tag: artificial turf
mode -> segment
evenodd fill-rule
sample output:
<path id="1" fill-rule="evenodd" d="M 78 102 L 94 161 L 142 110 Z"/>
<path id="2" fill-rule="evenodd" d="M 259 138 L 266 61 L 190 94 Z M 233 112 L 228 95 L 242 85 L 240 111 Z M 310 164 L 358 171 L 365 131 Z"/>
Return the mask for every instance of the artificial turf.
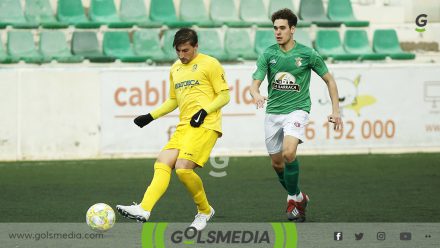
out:
<path id="1" fill-rule="evenodd" d="M 421 153 L 417 154 L 385 155 L 344 155 L 322 156 L 300 156 L 300 176 L 301 190 L 310 196 L 311 201 L 307 209 L 307 222 L 440 222 L 438 211 L 440 204 L 440 154 Z M 117 204 L 130 204 L 134 201 L 140 201 L 152 177 L 154 159 L 115 159 L 111 160 L 66 161 L 40 161 L 0 162 L 0 222 L 84 222 L 87 209 L 95 203 L 104 202 L 113 207 Z M 220 222 L 272 222 L 285 221 L 286 193 L 279 183 L 267 157 L 231 157 L 227 167 L 221 170 L 213 168 L 208 162 L 203 169 L 195 170 L 202 177 L 210 204 L 217 210 L 213 221 Z M 155 207 L 149 220 L 157 222 L 192 222 L 196 209 L 189 195 L 174 173 L 168 190 Z M 213 171 L 226 173 L 225 177 L 214 177 L 208 174 Z M 128 221 L 118 215 L 118 221 Z"/>

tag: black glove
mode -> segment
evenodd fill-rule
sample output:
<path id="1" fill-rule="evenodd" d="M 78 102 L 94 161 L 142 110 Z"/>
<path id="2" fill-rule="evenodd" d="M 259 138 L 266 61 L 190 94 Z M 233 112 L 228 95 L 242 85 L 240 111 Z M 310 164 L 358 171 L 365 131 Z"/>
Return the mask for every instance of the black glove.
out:
<path id="1" fill-rule="evenodd" d="M 134 123 L 140 127 L 141 128 L 142 128 L 147 125 L 154 120 L 154 119 L 149 112 L 147 115 L 141 115 L 137 117 L 134 119 Z"/>
<path id="2" fill-rule="evenodd" d="M 193 115 L 191 119 L 190 124 L 193 127 L 199 127 L 203 124 L 204 120 L 208 114 L 204 109 L 201 109 Z"/>

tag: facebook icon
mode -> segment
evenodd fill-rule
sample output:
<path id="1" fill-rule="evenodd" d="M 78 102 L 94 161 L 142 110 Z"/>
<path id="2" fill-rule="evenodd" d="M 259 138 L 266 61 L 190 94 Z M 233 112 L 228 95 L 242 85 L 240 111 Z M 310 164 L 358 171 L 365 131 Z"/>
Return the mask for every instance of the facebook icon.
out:
<path id="1" fill-rule="evenodd" d="M 334 232 L 334 240 L 337 241 L 342 241 L 343 239 L 343 233 L 341 232 Z"/>

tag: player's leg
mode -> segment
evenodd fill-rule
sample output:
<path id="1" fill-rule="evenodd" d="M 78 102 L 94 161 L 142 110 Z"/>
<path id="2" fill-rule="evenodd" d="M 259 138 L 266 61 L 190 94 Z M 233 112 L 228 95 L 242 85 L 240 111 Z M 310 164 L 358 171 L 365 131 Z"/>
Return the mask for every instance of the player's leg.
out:
<path id="1" fill-rule="evenodd" d="M 206 227 L 208 221 L 211 219 L 215 212 L 213 208 L 209 204 L 204 188 L 203 183 L 201 179 L 193 169 L 199 166 L 192 161 L 183 159 L 179 159 L 176 164 L 176 173 L 178 176 L 180 181 L 183 183 L 193 199 L 193 200 L 197 207 L 197 214 L 194 220 L 190 226 L 195 228 L 200 231 Z"/>
<path id="2" fill-rule="evenodd" d="M 207 198 L 201 178 L 195 173 L 194 168 L 201 167 L 206 163 L 218 137 L 218 133 L 212 130 L 201 128 L 190 128 L 185 136 L 183 145 L 176 163 L 176 173 L 178 176 L 180 181 L 184 184 L 194 201 L 197 207 L 197 214 L 191 226 L 196 228 L 198 230 L 203 230 L 206 226 L 208 221 L 211 219 L 215 212 L 213 208 L 210 205 Z"/>
<path id="3" fill-rule="evenodd" d="M 283 150 L 282 155 L 285 161 L 284 178 L 288 193 L 287 202 L 288 200 L 287 215 L 288 219 L 299 222 L 305 221 L 305 209 L 309 200 L 307 195 L 303 194 L 300 190 L 299 185 L 299 163 L 296 156 L 298 145 L 305 140 L 305 126 L 308 121 L 308 113 L 301 111 L 294 111 L 288 115 L 284 122 L 283 129 L 285 135 L 283 142 Z"/>
<path id="4" fill-rule="evenodd" d="M 279 115 L 266 114 L 265 121 L 265 142 L 267 150 L 271 159 L 271 163 L 274 170 L 275 171 L 282 186 L 287 190 L 284 180 L 284 165 L 285 167 L 284 159 L 282 155 L 283 134 L 283 130 L 279 120 Z"/>
<path id="5" fill-rule="evenodd" d="M 208 202 L 201 178 L 197 174 L 194 170 L 198 165 L 192 161 L 184 159 L 178 159 L 176 166 L 176 173 L 179 179 L 185 186 L 192 197 L 199 213 L 210 214 L 211 210 L 210 206 Z"/>
<path id="6" fill-rule="evenodd" d="M 297 222 L 304 222 L 306 218 L 306 208 L 309 200 L 308 196 L 300 191 L 299 184 L 299 163 L 296 157 L 296 153 L 297 147 L 300 141 L 298 138 L 288 135 L 284 137 L 283 148 L 283 157 L 285 161 L 284 177 L 286 186 L 288 192 L 287 201 L 287 206 L 286 213 L 288 219 Z"/>
<path id="7" fill-rule="evenodd" d="M 285 164 L 284 171 L 284 178 L 286 189 L 291 196 L 299 194 L 299 164 L 296 158 L 296 153 L 299 142 L 298 138 L 289 135 L 285 135 L 283 142 L 283 147 L 282 156 Z"/>
<path id="8" fill-rule="evenodd" d="M 273 154 L 269 154 L 271 159 L 272 166 L 276 173 L 278 177 L 278 179 L 282 186 L 287 190 L 284 177 L 284 170 L 285 164 L 282 152 L 280 152 Z"/>
<path id="9" fill-rule="evenodd" d="M 171 175 L 171 171 L 174 167 L 179 151 L 176 149 L 169 149 L 161 151 L 157 160 L 154 165 L 154 173 L 153 178 L 145 193 L 143 198 L 140 204 L 135 203 L 129 206 L 117 205 L 116 208 L 118 212 L 122 215 L 127 218 L 134 219 L 138 221 L 145 222 L 149 219 L 152 210 L 154 206 L 166 191 L 169 185 Z"/>
<path id="10" fill-rule="evenodd" d="M 144 209 L 151 212 L 154 206 L 166 191 L 169 185 L 170 180 L 171 176 L 171 171 L 174 167 L 180 150 L 174 149 L 168 149 L 161 151 L 155 164 L 154 165 L 154 173 L 153 178 L 145 193 L 140 205 Z"/>
<path id="11" fill-rule="evenodd" d="M 183 128 L 178 127 L 168 143 L 160 153 L 154 165 L 154 173 L 152 181 L 146 191 L 140 204 L 134 204 L 129 206 L 117 205 L 116 209 L 125 217 L 143 222 L 147 221 L 154 206 L 168 188 L 171 176 L 171 170 L 174 168 L 179 152 L 178 148 L 184 132 Z"/>

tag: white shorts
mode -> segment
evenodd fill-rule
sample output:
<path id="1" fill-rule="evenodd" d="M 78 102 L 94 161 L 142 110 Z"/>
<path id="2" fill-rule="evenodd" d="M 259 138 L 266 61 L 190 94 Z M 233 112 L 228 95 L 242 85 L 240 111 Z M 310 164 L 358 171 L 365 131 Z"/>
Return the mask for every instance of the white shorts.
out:
<path id="1" fill-rule="evenodd" d="M 297 110 L 287 114 L 266 114 L 265 121 L 265 141 L 268 153 L 273 154 L 278 153 L 282 151 L 283 140 L 286 135 L 295 137 L 299 139 L 302 144 L 305 139 L 305 126 L 307 125 L 309 118 L 309 114 L 302 110 Z"/>

